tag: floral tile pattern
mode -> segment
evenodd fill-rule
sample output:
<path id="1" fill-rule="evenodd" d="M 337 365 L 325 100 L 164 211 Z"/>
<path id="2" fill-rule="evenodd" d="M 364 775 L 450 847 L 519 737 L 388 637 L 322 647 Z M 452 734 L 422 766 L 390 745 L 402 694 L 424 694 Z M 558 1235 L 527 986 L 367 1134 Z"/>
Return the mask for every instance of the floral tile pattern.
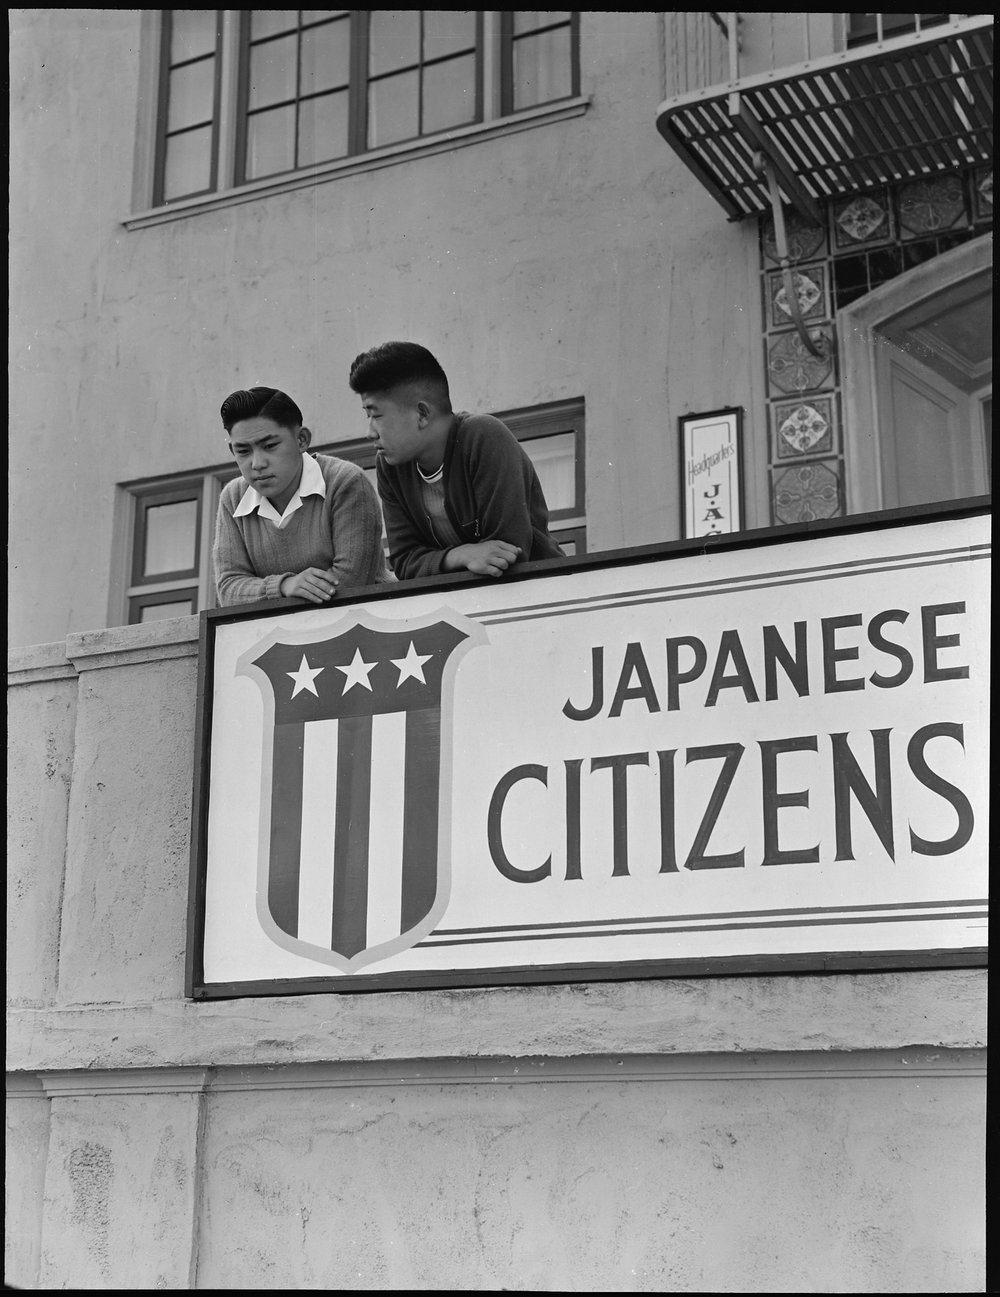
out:
<path id="1" fill-rule="evenodd" d="M 890 204 L 883 193 L 875 195 L 859 195 L 834 205 L 832 230 L 836 250 L 854 248 L 885 242 L 893 233 Z"/>
<path id="2" fill-rule="evenodd" d="M 767 384 L 767 448 L 771 520 L 776 526 L 839 516 L 850 510 L 845 465 L 847 430 L 842 425 L 840 381 L 835 329 L 835 313 L 899 274 L 983 233 L 993 215 L 992 165 L 832 198 L 827 204 L 822 229 L 804 220 L 791 208 L 784 209 L 794 289 L 808 336 L 819 343 L 819 355 L 813 355 L 799 334 L 789 308 L 784 274 L 779 273 L 773 221 L 768 215 L 760 218 L 762 324 Z"/>
<path id="3" fill-rule="evenodd" d="M 800 465 L 772 472 L 772 504 L 775 520 L 786 524 L 808 522 L 841 515 L 840 482 L 839 461 L 827 461 Z"/>
<path id="4" fill-rule="evenodd" d="M 797 298 L 802 319 L 817 319 L 826 317 L 827 311 L 824 271 L 821 265 L 791 272 L 794 290 Z M 788 302 L 784 276 L 781 272 L 774 272 L 768 275 L 768 297 L 771 327 L 786 327 L 793 322 L 793 315 Z"/>
<path id="5" fill-rule="evenodd" d="M 822 226 L 816 226 L 807 222 L 793 209 L 786 209 L 784 213 L 786 237 L 789 257 L 794 264 L 824 254 L 826 249 L 826 234 Z M 766 258 L 774 264 L 779 261 L 774 229 L 773 217 L 766 217 L 763 222 L 762 235 L 762 246 Z"/>
<path id="6" fill-rule="evenodd" d="M 834 449 L 835 430 L 833 409 L 834 401 L 829 395 L 801 401 L 776 402 L 771 409 L 773 458 L 779 460 L 829 452 Z"/>
<path id="7" fill-rule="evenodd" d="M 913 182 L 900 187 L 898 202 L 900 227 L 904 238 L 914 238 L 952 228 L 965 218 L 965 203 L 962 179 L 960 175 L 947 175 L 931 180 Z"/>
<path id="8" fill-rule="evenodd" d="M 820 354 L 816 356 L 809 351 L 797 332 L 783 333 L 769 340 L 768 351 L 768 373 L 771 386 L 780 393 L 804 392 L 820 388 L 831 383 L 833 372 L 833 347 L 829 329 L 815 329 L 810 331 L 810 337 L 820 347 Z"/>

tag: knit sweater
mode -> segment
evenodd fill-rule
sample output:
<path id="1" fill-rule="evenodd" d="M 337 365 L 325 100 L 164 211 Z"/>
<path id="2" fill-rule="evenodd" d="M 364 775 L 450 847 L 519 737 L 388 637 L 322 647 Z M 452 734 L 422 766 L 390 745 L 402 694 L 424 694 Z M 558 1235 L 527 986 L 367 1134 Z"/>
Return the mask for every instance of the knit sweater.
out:
<path id="1" fill-rule="evenodd" d="M 318 454 L 313 456 L 321 469 L 326 487 L 325 497 L 306 495 L 286 526 L 280 530 L 256 510 L 239 518 L 233 515 L 248 485 L 240 477 L 229 482 L 222 491 L 217 516 L 213 559 L 219 603 L 226 606 L 280 598 L 281 579 L 312 566 L 323 569 L 336 568 L 339 575 L 338 594 L 352 587 L 370 586 L 391 579 L 385 568 L 378 500 L 370 481 L 359 466 L 332 456 Z"/>
<path id="2" fill-rule="evenodd" d="M 520 548 L 522 561 L 564 556 L 563 552 L 548 530 L 548 511 L 541 485 L 529 456 L 505 424 L 493 416 L 456 412 L 446 445 L 443 472 L 446 514 L 464 544 L 500 539 Z M 391 466 L 380 451 L 376 463 L 378 489 L 382 502 L 391 564 L 398 578 L 404 579 L 441 573 L 448 547 L 440 547 L 424 505 L 421 480 L 415 460 Z"/>

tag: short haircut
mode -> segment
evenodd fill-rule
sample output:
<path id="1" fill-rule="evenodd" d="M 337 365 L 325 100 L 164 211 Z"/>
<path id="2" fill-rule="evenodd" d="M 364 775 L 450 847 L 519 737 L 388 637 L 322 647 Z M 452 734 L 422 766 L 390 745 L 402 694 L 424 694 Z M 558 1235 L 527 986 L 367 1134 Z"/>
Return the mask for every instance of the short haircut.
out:
<path id="1" fill-rule="evenodd" d="M 349 378 L 350 387 L 357 394 L 387 393 L 399 387 L 410 386 L 429 396 L 444 411 L 450 411 L 451 405 L 448 381 L 443 369 L 431 352 L 421 345 L 413 342 L 389 341 L 374 347 L 358 355 L 352 363 Z"/>
<path id="2" fill-rule="evenodd" d="M 247 390 L 239 390 L 232 393 L 222 403 L 220 412 L 224 428 L 228 434 L 235 424 L 247 419 L 261 417 L 269 419 L 280 426 L 295 430 L 302 426 L 303 416 L 297 404 L 284 392 L 274 388 L 257 386 Z"/>

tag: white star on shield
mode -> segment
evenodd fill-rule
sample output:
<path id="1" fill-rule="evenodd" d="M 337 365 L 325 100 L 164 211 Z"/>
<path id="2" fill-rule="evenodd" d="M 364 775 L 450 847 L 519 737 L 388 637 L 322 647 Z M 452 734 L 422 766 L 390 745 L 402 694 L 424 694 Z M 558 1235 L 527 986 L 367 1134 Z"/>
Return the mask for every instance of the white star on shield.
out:
<path id="1" fill-rule="evenodd" d="M 400 659 L 390 659 L 400 672 L 397 687 L 402 684 L 405 679 L 412 678 L 423 684 L 427 684 L 423 672 L 423 664 L 431 659 L 432 654 L 421 655 L 416 652 L 414 643 L 411 639 L 406 656 Z"/>
<path id="2" fill-rule="evenodd" d="M 309 667 L 307 659 L 304 654 L 299 667 L 296 672 L 285 672 L 295 682 L 295 686 L 291 695 L 293 699 L 300 691 L 307 690 L 318 697 L 317 690 L 314 683 L 315 679 L 325 668 L 321 667 L 313 669 Z"/>
<path id="3" fill-rule="evenodd" d="M 369 673 L 377 665 L 377 661 L 368 663 L 363 660 L 360 649 L 356 647 L 354 656 L 350 664 L 346 666 L 336 666 L 336 669 L 344 673 L 346 677 L 343 690 L 343 694 L 356 685 L 361 685 L 372 692 L 372 686 L 368 678 Z"/>

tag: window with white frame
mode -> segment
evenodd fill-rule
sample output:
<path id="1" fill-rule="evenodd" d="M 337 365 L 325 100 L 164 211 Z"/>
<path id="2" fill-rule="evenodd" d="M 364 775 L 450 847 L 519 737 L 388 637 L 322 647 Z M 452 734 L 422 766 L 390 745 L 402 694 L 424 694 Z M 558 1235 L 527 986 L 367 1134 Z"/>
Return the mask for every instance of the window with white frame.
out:
<path id="1" fill-rule="evenodd" d="M 226 483 L 239 474 L 233 462 L 186 475 L 128 483 L 121 486 L 123 552 L 118 555 L 122 596 L 119 610 L 112 606 L 112 618 L 128 624 L 193 614 L 216 603 L 211 554 L 219 496 Z M 523 445 L 535 465 L 548 504 L 550 531 L 568 556 L 586 552 L 586 521 L 584 465 L 585 409 L 581 399 L 497 412 Z M 355 462 L 366 471 L 375 486 L 375 451 L 367 438 L 348 442 L 315 445 L 311 449 Z"/>
<path id="2" fill-rule="evenodd" d="M 161 21 L 156 146 L 152 183 L 152 206 L 157 207 L 348 160 L 385 147 L 414 142 L 579 96 L 579 13 L 567 11 L 479 11 L 163 10 Z"/>

